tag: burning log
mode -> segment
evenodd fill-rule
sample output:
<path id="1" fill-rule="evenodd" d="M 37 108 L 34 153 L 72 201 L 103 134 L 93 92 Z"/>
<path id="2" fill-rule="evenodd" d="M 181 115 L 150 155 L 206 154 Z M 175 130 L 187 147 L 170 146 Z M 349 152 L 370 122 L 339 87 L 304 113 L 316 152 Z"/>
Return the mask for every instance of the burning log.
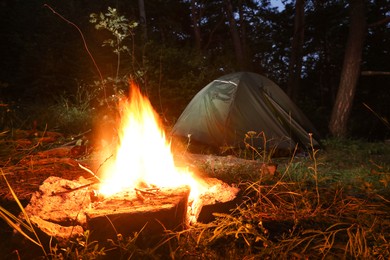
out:
<path id="1" fill-rule="evenodd" d="M 181 230 L 187 227 L 187 212 L 188 198 L 190 191 L 188 186 L 177 188 L 165 188 L 159 189 L 153 192 L 139 190 L 121 192 L 99 202 L 95 202 L 90 208 L 85 211 L 87 218 L 87 227 L 91 232 L 93 239 L 100 241 L 104 241 L 108 239 L 115 239 L 119 233 L 125 237 L 142 230 L 141 234 L 142 238 L 145 238 L 149 241 L 143 241 L 143 246 L 157 243 L 163 234 L 165 230 Z"/>

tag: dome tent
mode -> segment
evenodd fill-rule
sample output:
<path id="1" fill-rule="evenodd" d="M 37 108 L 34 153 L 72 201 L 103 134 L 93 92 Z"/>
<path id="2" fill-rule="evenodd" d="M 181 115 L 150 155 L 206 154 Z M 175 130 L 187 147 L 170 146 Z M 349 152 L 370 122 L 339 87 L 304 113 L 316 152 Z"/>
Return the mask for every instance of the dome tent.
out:
<path id="1" fill-rule="evenodd" d="M 268 148 L 287 149 L 293 149 L 298 144 L 304 147 L 309 147 L 312 141 L 314 146 L 319 146 L 319 135 L 315 128 L 309 120 L 284 92 L 280 87 L 264 76 L 249 72 L 238 72 L 223 76 L 211 82 L 196 94 L 182 113 L 172 130 L 172 136 L 188 138 L 202 144 L 218 148 L 226 146 L 233 147 L 243 146 L 245 134 L 251 131 L 264 134 Z M 313 133 L 311 141 L 308 133 Z"/>

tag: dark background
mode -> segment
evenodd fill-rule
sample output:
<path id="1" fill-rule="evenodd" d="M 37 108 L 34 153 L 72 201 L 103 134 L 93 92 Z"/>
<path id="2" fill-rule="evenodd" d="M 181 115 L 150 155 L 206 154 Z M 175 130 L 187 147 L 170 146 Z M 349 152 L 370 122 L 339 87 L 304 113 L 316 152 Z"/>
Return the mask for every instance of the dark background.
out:
<path id="1" fill-rule="evenodd" d="M 224 1 L 199 1 L 202 5 L 202 18 L 201 22 L 202 44 L 200 48 L 196 48 L 192 22 L 190 1 L 165 1 L 151 0 L 145 1 L 147 39 L 143 38 L 142 24 L 133 29 L 132 36 L 125 39 L 122 44 L 128 46 L 129 52 L 122 53 L 119 74 L 116 76 L 117 56 L 109 46 L 102 46 L 103 41 L 113 36 L 106 30 L 97 30 L 89 21 L 91 13 L 106 13 L 109 6 L 115 8 L 130 21 L 140 22 L 138 1 L 31 1 L 0 0 L 0 110 L 1 128 L 19 127 L 24 128 L 38 127 L 67 132 L 79 132 L 89 128 L 97 120 L 87 115 L 108 109 L 103 100 L 116 97 L 127 90 L 127 78 L 132 77 L 147 95 L 168 126 L 172 126 L 192 97 L 210 81 L 225 74 L 243 69 L 266 75 L 286 90 L 294 19 L 294 2 L 284 0 L 285 8 L 280 10 L 270 5 L 269 1 L 240 1 L 243 12 L 237 20 L 248 60 L 245 69 L 237 64 L 229 26 L 224 13 Z M 328 137 L 328 124 L 339 82 L 346 40 L 348 35 L 348 3 L 344 1 L 307 1 L 305 9 L 305 33 L 304 54 L 300 94 L 295 102 L 313 122 L 324 137 Z M 388 119 L 390 115 L 390 75 L 376 75 L 372 76 L 360 76 L 348 129 L 348 137 L 372 140 L 388 139 L 390 134 Z M 368 29 L 361 66 L 362 70 L 390 72 L 390 24 L 376 27 Z M 390 2 L 385 0 L 367 1 L 367 24 L 373 23 L 390 15 Z M 47 4 L 80 29 L 103 77 L 107 82 L 105 96 L 99 83 L 100 76 L 85 48 L 82 38 L 76 27 L 62 19 L 43 4 Z M 231 1 L 236 10 L 240 10 L 238 1 Z"/>

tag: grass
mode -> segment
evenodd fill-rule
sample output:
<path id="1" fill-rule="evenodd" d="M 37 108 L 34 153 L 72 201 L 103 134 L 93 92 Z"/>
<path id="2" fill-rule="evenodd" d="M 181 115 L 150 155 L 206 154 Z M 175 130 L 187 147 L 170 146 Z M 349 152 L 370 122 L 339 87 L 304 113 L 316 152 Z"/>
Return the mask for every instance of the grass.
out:
<path id="1" fill-rule="evenodd" d="M 40 243 L 37 236 L 30 237 L 42 249 L 41 254 L 43 258 L 63 259 L 99 259 L 119 251 L 119 259 L 159 259 L 163 258 L 174 259 L 314 259 L 390 259 L 390 193 L 389 189 L 390 169 L 390 146 L 380 143 L 366 143 L 361 141 L 329 139 L 324 141 L 326 149 L 320 151 L 313 149 L 306 158 L 271 159 L 279 165 L 279 174 L 272 177 L 262 175 L 260 170 L 253 172 L 237 169 L 219 177 L 230 183 L 236 181 L 243 192 L 243 202 L 228 214 L 215 214 L 216 220 L 205 224 L 199 223 L 186 230 L 177 232 L 167 230 L 166 237 L 154 248 L 141 248 L 137 241 L 140 232 L 131 237 L 124 238 L 119 234 L 116 240 L 102 246 L 97 241 L 89 241 L 89 233 L 76 241 L 69 241 L 69 246 L 64 248 L 53 245 L 44 245 Z M 20 220 L 15 219 L 2 208 L 2 217 L 13 229 Z M 27 223 L 25 227 L 33 230 L 26 217 Z M 271 160 L 270 156 L 259 160 Z M 255 154 L 248 152 L 251 157 Z"/>
<path id="2" fill-rule="evenodd" d="M 5 175 L 0 168 L 0 173 L 7 185 L 14 199 L 21 211 L 21 217 L 16 216 L 6 209 L 0 205 L 0 218 L 4 220 L 6 223 L 8 225 L 20 234 L 26 239 L 37 246 L 40 247 L 44 256 L 47 257 L 47 254 L 45 248 L 40 239 L 32 223 L 31 222 L 29 217 L 17 196 L 8 182 Z"/>

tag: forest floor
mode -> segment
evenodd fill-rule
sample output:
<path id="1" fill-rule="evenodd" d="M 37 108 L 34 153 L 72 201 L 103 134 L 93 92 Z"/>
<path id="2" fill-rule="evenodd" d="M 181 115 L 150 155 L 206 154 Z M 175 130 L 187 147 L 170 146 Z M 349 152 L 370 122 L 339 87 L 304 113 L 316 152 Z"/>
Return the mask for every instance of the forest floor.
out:
<path id="1" fill-rule="evenodd" d="M 24 208 L 43 182 L 51 175 L 71 180 L 81 177 L 92 178 L 91 174 L 84 167 L 96 172 L 98 168 L 95 157 L 97 147 L 88 142 L 88 136 L 84 135 L 66 137 L 59 133 L 16 130 L 0 133 L 0 159 L 1 169 L 0 192 L 0 236 L 4 238 L 0 245 L 1 259 L 77 259 L 112 258 L 114 250 L 119 259 L 137 258 L 148 259 L 251 259 L 261 258 L 272 259 L 343 258 L 390 259 L 390 145 L 385 143 L 370 143 L 348 140 L 325 140 L 323 150 L 312 150 L 304 157 L 295 156 L 276 158 L 258 151 L 242 152 L 227 156 L 187 154 L 186 161 L 190 168 L 205 176 L 217 178 L 242 189 L 241 203 L 227 213 L 216 213 L 212 222 L 195 224 L 186 230 L 168 232 L 163 242 L 151 248 L 141 247 L 142 231 L 129 238 L 121 238 L 104 247 L 93 241 L 88 241 L 88 233 L 84 238 L 69 242 L 67 246 L 59 247 L 49 242 L 37 246 L 16 231 L 9 222 L 3 221 L 21 213 L 21 204 Z M 277 171 L 271 174 L 264 169 L 264 165 L 277 165 Z M 247 157 L 257 155 L 256 160 Z"/>

